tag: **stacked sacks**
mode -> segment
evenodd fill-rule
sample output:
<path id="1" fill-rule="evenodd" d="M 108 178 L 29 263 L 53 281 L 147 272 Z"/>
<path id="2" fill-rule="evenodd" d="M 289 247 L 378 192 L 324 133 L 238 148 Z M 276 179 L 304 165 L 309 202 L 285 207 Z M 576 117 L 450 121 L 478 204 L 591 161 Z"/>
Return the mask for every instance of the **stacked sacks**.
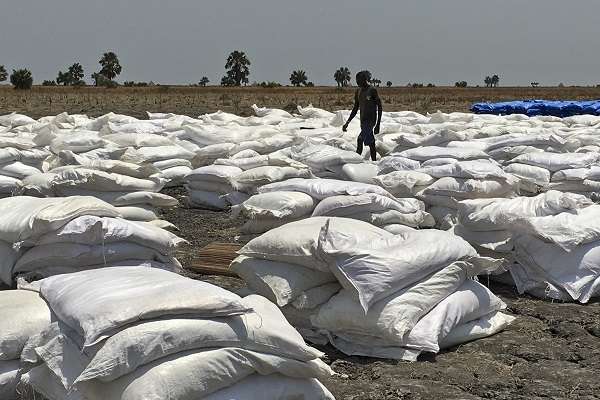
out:
<path id="1" fill-rule="evenodd" d="M 596 165 L 583 168 L 566 169 L 555 172 L 552 176 L 551 181 L 547 188 L 551 189 L 579 193 L 596 200 L 600 194 L 600 166 L 594 166 Z"/>
<path id="2" fill-rule="evenodd" d="M 222 165 L 233 166 L 242 169 L 243 171 L 247 171 L 258 168 L 271 166 L 272 167 L 292 167 L 300 170 L 309 168 L 305 165 L 288 157 L 288 152 L 284 150 L 274 152 L 267 155 L 262 155 L 251 149 L 246 149 L 236 153 L 229 158 L 223 158 L 215 160 L 215 165 Z"/>
<path id="3" fill-rule="evenodd" d="M 192 207 L 222 210 L 229 208 L 232 205 L 245 200 L 249 196 L 237 191 L 235 180 L 236 176 L 242 173 L 242 169 L 234 166 L 220 165 L 210 165 L 195 169 L 188 174 L 185 178 L 186 183 L 185 187 L 188 193 L 187 199 L 188 205 Z"/>
<path id="4" fill-rule="evenodd" d="M 379 168 L 377 164 L 364 162 L 359 164 L 352 163 L 346 164 L 341 167 L 340 174 L 341 179 L 355 182 L 368 183 L 375 183 L 374 179 L 379 172 Z"/>
<path id="5" fill-rule="evenodd" d="M 311 215 L 316 216 L 325 216 L 342 217 L 361 220 L 386 229 L 393 229 L 397 225 L 402 225 L 415 228 L 429 228 L 435 226 L 435 221 L 432 215 L 426 212 L 424 203 L 416 199 L 409 198 L 405 199 L 394 199 L 375 193 L 369 193 L 355 196 L 334 196 L 323 199 L 317 206 Z"/>
<path id="6" fill-rule="evenodd" d="M 380 159 L 377 164 L 379 169 L 378 175 L 384 175 L 396 171 L 414 170 L 419 168 L 421 164 L 419 161 L 412 160 L 398 155 L 394 153 Z"/>
<path id="7" fill-rule="evenodd" d="M 591 201 L 580 195 L 555 191 L 549 191 L 533 197 L 519 197 L 511 199 L 498 198 L 494 199 L 477 199 L 460 201 L 458 211 L 458 224 L 453 228 L 453 232 L 463 238 L 482 252 L 495 255 L 493 257 L 510 259 L 517 239 L 514 231 L 516 221 L 522 218 L 550 216 L 565 213 L 573 212 L 591 205 Z"/>
<path id="8" fill-rule="evenodd" d="M 125 153 L 126 149 L 102 139 L 98 131 L 68 124 L 68 127 L 59 128 L 65 124 L 56 121 L 62 120 L 59 115 L 45 126 L 37 130 L 33 140 L 39 146 L 44 146 L 50 150 L 49 156 L 44 162 L 44 171 L 62 165 L 58 156 L 62 151 L 66 151 L 77 154 L 82 157 L 95 160 L 100 159 L 106 160 L 110 159 L 117 160 Z M 92 124 L 89 120 L 87 124 Z"/>
<path id="9" fill-rule="evenodd" d="M 36 121 L 32 118 L 28 116 L 14 112 L 9 114 L 3 115 L 0 116 L 0 126 L 10 128 L 14 128 L 31 124 L 34 124 Z"/>
<path id="10" fill-rule="evenodd" d="M 380 174 L 373 178 L 373 182 L 385 189 L 396 197 L 404 198 L 405 197 L 413 197 L 418 193 L 426 188 L 433 183 L 437 179 L 425 173 L 413 170 L 396 170 L 391 172 Z"/>
<path id="11" fill-rule="evenodd" d="M 474 160 L 470 161 L 458 161 L 432 166 L 423 166 L 417 171 L 438 180 L 417 193 L 417 197 L 430 206 L 429 210 L 435 217 L 440 227 L 447 228 L 448 223 L 454 223 L 459 202 L 466 199 L 489 198 L 503 197 L 508 198 L 517 196 L 519 188 L 519 179 L 503 171 L 498 164 L 491 160 Z"/>
<path id="12" fill-rule="evenodd" d="M 9 130 L 3 131 L 0 127 L 0 197 L 7 197 L 20 194 L 22 186 L 22 180 L 29 176 L 41 173 L 42 163 L 49 153 L 45 150 L 41 149 L 34 143 L 30 134 L 23 132 L 12 132 Z"/>
<path id="13" fill-rule="evenodd" d="M 252 240 L 237 253 L 241 254 L 231 265 L 230 269 L 243 279 L 251 290 L 269 299 L 282 308 L 284 315 L 304 336 L 315 343 L 324 339 L 312 329 L 310 317 L 323 304 L 340 290 L 341 286 L 326 264 L 317 257 L 319 232 L 329 218 L 323 217 L 312 217 L 275 228 Z M 360 221 L 343 218 L 336 218 L 347 232 L 363 235 L 368 240 L 391 234 L 370 224 Z"/>
<path id="14" fill-rule="evenodd" d="M 52 197 L 85 195 L 104 199 L 119 207 L 121 214 L 128 219 L 138 221 L 153 221 L 159 219 L 156 207 L 161 206 L 173 206 L 178 203 L 174 198 L 157 193 L 163 188 L 166 181 L 160 178 L 148 177 L 141 178 L 114 172 L 116 170 L 140 176 L 137 172 L 136 165 L 112 160 L 97 160 L 86 167 L 72 166 L 59 167 L 47 173 L 31 176 L 24 181 L 24 194 Z"/>
<path id="15" fill-rule="evenodd" d="M 348 195 L 352 196 L 369 193 L 379 194 L 385 197 L 393 198 L 393 196 L 384 189 L 376 185 L 357 182 L 344 181 L 332 179 L 304 179 L 296 178 L 263 186 L 258 189 L 258 193 L 265 193 L 281 191 L 292 191 L 305 193 L 319 201 L 331 196 Z"/>
<path id="16" fill-rule="evenodd" d="M 192 207 L 221 209 L 225 209 L 241 203 L 257 192 L 258 188 L 264 185 L 293 178 L 312 178 L 313 176 L 310 170 L 304 165 L 295 161 L 280 153 L 274 153 L 270 155 L 260 155 L 251 150 L 244 150 L 229 159 L 219 159 L 212 165 L 198 168 L 190 172 L 186 177 L 186 188 L 188 192 L 188 202 Z"/>
<path id="17" fill-rule="evenodd" d="M 561 152 L 566 143 L 565 139 L 554 133 L 546 133 L 537 129 L 533 129 L 520 133 L 510 133 L 497 136 L 480 138 L 465 142 L 458 141 L 447 144 L 453 147 L 472 147 L 480 149 L 484 151 L 492 158 L 500 162 L 506 161 L 523 154 L 548 151 L 549 152 Z M 511 132 L 515 129 L 511 127 Z"/>
<path id="18" fill-rule="evenodd" d="M 436 352 L 445 347 L 493 334 L 504 328 L 513 318 L 498 312 L 506 305 L 483 286 L 469 278 L 497 265 L 494 261 L 478 257 L 474 249 L 461 239 L 447 232 L 432 230 L 406 232 L 400 235 L 384 237 L 367 242 L 336 227 L 336 220 L 331 220 L 322 228 L 319 240 L 320 257 L 328 262 L 330 268 L 345 289 L 320 308 L 317 314 L 311 318 L 313 325 L 326 333 L 331 343 L 347 354 L 414 360 L 420 352 Z"/>
<path id="19" fill-rule="evenodd" d="M 173 135 L 173 131 L 181 128 L 182 123 L 188 121 L 190 117 L 169 115 L 155 115 L 149 114 L 150 121 L 141 121 L 134 118 L 112 114 L 108 114 L 86 124 L 87 128 L 98 132 L 99 138 L 106 143 L 101 152 L 93 151 L 81 155 L 94 159 L 98 156 L 109 159 L 127 161 L 140 164 L 151 164 L 156 170 L 155 176 L 166 180 L 168 186 L 180 185 L 182 177 L 191 170 L 191 160 L 194 155 L 188 142 L 180 141 Z M 152 148 L 160 148 L 161 154 L 169 154 L 166 159 L 156 153 Z M 112 152 L 106 151 L 114 148 Z"/>
<path id="20" fill-rule="evenodd" d="M 102 201 L 92 197 L 76 196 L 65 198 L 38 198 L 23 196 L 0 200 L 0 208 L 7 210 L 0 228 L 0 247 L 2 251 L 2 262 L 0 270 L 0 278 L 8 285 L 13 285 L 17 276 L 23 275 L 31 280 L 58 274 L 113 265 L 141 265 L 165 269 L 177 270 L 181 267 L 173 256 L 176 246 L 183 240 L 167 231 L 147 223 L 129 221 L 121 218 L 118 209 Z"/>
<path id="21" fill-rule="evenodd" d="M 232 263 L 232 269 L 244 279 L 252 290 L 269 297 L 279 305 L 288 319 L 313 341 L 318 334 L 324 334 L 332 344 L 347 354 L 414 360 L 421 351 L 437 352 L 443 347 L 490 335 L 504 328 L 513 319 L 499 312 L 506 305 L 484 287 L 469 278 L 485 270 L 496 268 L 497 262 L 481 258 L 469 244 L 451 233 L 433 230 L 407 231 L 399 235 L 394 235 L 367 223 L 350 219 L 317 217 L 292 223 L 270 231 L 251 241 L 239 251 L 240 257 Z"/>
<path id="22" fill-rule="evenodd" d="M 513 279 L 520 293 L 529 292 L 539 297 L 566 300 L 574 300 L 585 304 L 600 293 L 600 261 L 598 254 L 600 243 L 600 227 L 597 220 L 600 215 L 600 205 L 589 206 L 545 216 L 520 217 L 514 225 L 515 237 L 515 258 L 517 262 L 510 270 Z"/>
<path id="23" fill-rule="evenodd" d="M 413 227 L 431 227 L 434 223 L 433 217 L 425 212 L 423 203 L 415 199 L 396 199 L 389 193 L 380 187 L 365 183 L 327 179 L 291 179 L 263 186 L 258 189 L 259 194 L 252 197 L 235 209 L 235 215 L 240 213 L 250 219 L 242 229 L 245 233 L 263 233 L 269 229 L 311 216 L 336 216 L 362 220 L 378 226 L 388 226 L 392 228 L 398 224 Z"/>
<path id="24" fill-rule="evenodd" d="M 115 400 L 124 399 L 168 399 L 176 400 L 199 399 L 262 398 L 288 400 L 301 397 L 315 399 L 333 399 L 332 395 L 316 380 L 334 374 L 319 358 L 323 353 L 306 345 L 299 334 L 287 323 L 276 306 L 259 296 L 240 297 L 221 288 L 164 271 L 133 267 L 116 270 L 109 268 L 52 277 L 39 282 L 40 295 L 46 300 L 57 319 L 45 332 L 30 340 L 22 356 L 30 370 L 22 376 L 22 382 L 50 400 L 61 400 L 65 398 Z"/>
<path id="25" fill-rule="evenodd" d="M 597 181 L 598 177 L 594 175 L 593 167 L 599 163 L 600 159 L 597 153 L 561 153 L 535 152 L 521 155 L 512 159 L 505 170 L 510 171 L 520 168 L 521 175 L 529 175 L 529 179 L 534 182 L 539 181 L 546 190 L 557 190 L 585 194 L 589 196 L 593 193 L 600 191 L 600 185 Z"/>
<path id="26" fill-rule="evenodd" d="M 289 166 L 264 166 L 246 170 L 241 173 L 235 178 L 237 189 L 245 193 L 252 194 L 256 193 L 259 187 L 273 183 L 295 178 L 305 178 L 303 179 L 313 178 L 311 171 L 307 168 L 297 168 Z"/>
<path id="27" fill-rule="evenodd" d="M 46 303 L 36 292 L 25 290 L 7 290 L 0 292 L 0 336 L 0 397 L 4 400 L 17 400 L 17 394 L 16 389 L 21 376 L 21 364 L 20 359 L 22 350 L 29 338 L 38 334 L 50 325 L 51 319 L 51 313 Z"/>
<path id="28" fill-rule="evenodd" d="M 462 132 L 453 130 L 459 128 L 456 126 L 449 127 L 444 127 L 427 132 L 425 135 L 411 134 L 405 134 L 397 138 L 395 141 L 397 145 L 392 151 L 396 153 L 413 148 L 431 146 L 446 147 L 450 142 L 457 141 L 464 141 L 469 139 L 474 135 L 466 130 Z"/>
<path id="29" fill-rule="evenodd" d="M 287 155 L 291 158 L 309 167 L 314 175 L 324 178 L 329 178 L 346 179 L 346 173 L 342 172 L 342 168 L 347 164 L 359 164 L 363 162 L 363 158 L 354 151 L 346 150 L 324 144 L 313 144 L 307 141 L 301 145 L 292 147 Z"/>
<path id="30" fill-rule="evenodd" d="M 377 226 L 393 228 L 398 225 L 413 227 L 431 227 L 434 223 L 433 217 L 424 211 L 424 203 L 415 199 L 396 199 L 383 189 L 372 184 L 326 179 L 292 179 L 282 182 L 266 185 L 259 188 L 259 194 L 253 196 L 238 206 L 234 207 L 234 217 L 240 214 L 249 219 L 242 228 L 243 233 L 261 233 L 284 224 L 312 216 L 334 216 L 350 218 L 369 222 Z"/>
<path id="31" fill-rule="evenodd" d="M 245 234 L 250 234 L 263 233 L 269 230 L 297 220 L 309 217 L 313 211 L 317 203 L 310 195 L 301 192 L 285 191 L 272 192 L 257 194 L 251 197 L 239 205 L 232 207 L 232 218 L 242 215 L 249 220 L 241 227 L 241 232 Z"/>
<path id="32" fill-rule="evenodd" d="M 135 153 L 130 151 L 124 154 L 125 159 L 130 158 L 135 160 L 136 154 L 147 154 L 142 158 L 151 165 L 156 171 L 154 176 L 167 180 L 169 186 L 176 186 L 181 185 L 183 177 L 192 170 L 191 158 L 192 156 L 189 151 L 181 151 L 173 155 L 173 158 L 165 159 L 156 159 L 156 155 L 148 159 L 148 155 L 153 147 L 161 147 L 170 149 L 174 146 L 185 148 L 181 146 L 182 142 L 176 142 L 166 137 L 148 133 L 134 133 L 122 131 L 103 136 L 104 139 L 123 147 L 135 149 Z M 148 132 L 148 127 L 144 127 L 144 131 Z"/>
<path id="33" fill-rule="evenodd" d="M 423 162 L 436 159 L 451 159 L 459 161 L 464 161 L 482 159 L 486 159 L 490 157 L 483 151 L 475 148 L 438 147 L 440 146 L 427 146 L 425 147 L 419 147 L 407 150 L 397 153 L 398 156 L 402 157 L 423 163 Z"/>

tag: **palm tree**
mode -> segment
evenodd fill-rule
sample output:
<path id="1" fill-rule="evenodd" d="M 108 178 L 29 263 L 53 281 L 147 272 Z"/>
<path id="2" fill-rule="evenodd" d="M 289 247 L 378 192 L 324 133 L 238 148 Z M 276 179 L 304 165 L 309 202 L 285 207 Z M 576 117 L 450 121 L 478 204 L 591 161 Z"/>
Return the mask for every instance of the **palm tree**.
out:
<path id="1" fill-rule="evenodd" d="M 486 76 L 484 80 L 484 82 L 486 86 L 487 87 L 491 87 L 492 85 L 492 78 L 488 76 Z"/>
<path id="2" fill-rule="evenodd" d="M 246 84 L 249 82 L 248 78 L 250 73 L 249 68 L 251 63 L 244 52 L 236 50 L 236 51 L 231 52 L 226 61 L 225 67 L 227 70 L 226 78 L 222 79 L 222 84 L 225 82 L 229 83 L 233 83 L 234 86 L 240 86 L 242 83 Z"/>
<path id="3" fill-rule="evenodd" d="M 5 65 L 0 65 L 0 82 L 6 81 L 8 77 L 8 74 L 4 66 Z"/>
<path id="4" fill-rule="evenodd" d="M 381 80 L 377 78 L 373 78 L 372 80 L 371 78 L 371 82 L 374 86 L 379 87 L 381 83 Z"/>
<path id="5" fill-rule="evenodd" d="M 292 85 L 298 87 L 303 85 L 306 86 L 307 84 L 308 79 L 306 74 L 304 70 L 297 70 L 293 71 L 290 77 L 290 81 Z"/>
<path id="6" fill-rule="evenodd" d="M 491 78 L 491 83 L 493 87 L 497 87 L 500 79 L 498 75 L 494 74 Z"/>
<path id="7" fill-rule="evenodd" d="M 339 87 L 343 87 L 348 86 L 351 80 L 351 73 L 348 67 L 340 67 L 334 74 L 334 78 Z"/>
<path id="8" fill-rule="evenodd" d="M 199 85 L 203 87 L 204 87 L 209 83 L 209 79 L 205 76 L 203 76 L 199 82 Z"/>
<path id="9" fill-rule="evenodd" d="M 110 80 L 112 80 L 122 72 L 122 66 L 121 66 L 117 56 L 114 52 L 110 51 L 103 54 L 102 58 L 98 61 L 102 67 L 99 73 L 104 76 Z"/>

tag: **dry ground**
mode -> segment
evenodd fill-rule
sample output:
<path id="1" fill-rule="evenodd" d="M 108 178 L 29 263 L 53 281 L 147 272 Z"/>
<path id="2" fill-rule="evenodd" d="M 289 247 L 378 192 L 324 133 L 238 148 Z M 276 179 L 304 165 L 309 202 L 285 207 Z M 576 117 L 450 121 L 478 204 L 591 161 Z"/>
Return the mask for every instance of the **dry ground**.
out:
<path id="1" fill-rule="evenodd" d="M 76 88 L 66 87 L 45 87 L 37 86 L 28 91 L 16 91 L 6 85 L 0 87 L 0 114 L 16 111 L 36 118 L 63 112 L 87 114 L 91 116 L 98 116 L 111 111 L 143 118 L 146 111 L 179 113 L 195 117 L 201 114 L 221 110 L 243 115 L 251 115 L 250 105 L 255 104 L 294 111 L 297 104 L 305 106 L 311 103 L 317 107 L 332 110 L 352 108 L 353 88 L 338 89 L 331 87 L 299 88 L 286 87 L 278 88 L 243 87 L 239 88 L 162 86 L 143 88 L 125 88 L 110 89 L 91 87 Z M 538 98 L 553 99 L 600 99 L 600 88 L 590 87 L 564 87 L 530 88 L 526 87 L 472 88 L 439 87 L 429 88 L 383 87 L 379 89 L 386 111 L 412 110 L 423 113 L 440 110 L 445 112 L 458 111 L 468 111 L 472 102 Z"/>
<path id="2" fill-rule="evenodd" d="M 492 283 L 490 288 L 508 304 L 510 313 L 518 316 L 517 322 L 507 330 L 495 336 L 469 343 L 434 356 L 428 354 L 415 363 L 401 362 L 346 356 L 330 346 L 320 347 L 327 355 L 326 361 L 341 375 L 324 382 L 338 400 L 459 399 L 600 399 L 600 380 L 597 373 L 600 368 L 600 304 L 596 302 L 585 305 L 546 302 L 527 296 L 518 296 L 512 287 Z M 193 262 L 195 251 L 213 241 L 233 242 L 238 234 L 241 220 L 231 220 L 226 213 L 182 208 L 164 210 L 164 217 L 181 228 L 179 234 L 190 242 L 178 255 L 184 266 Z M 200 278 L 233 290 L 244 285 L 239 279 L 211 276 L 201 276 Z M 169 194 L 181 197 L 182 190 L 169 190 Z"/>

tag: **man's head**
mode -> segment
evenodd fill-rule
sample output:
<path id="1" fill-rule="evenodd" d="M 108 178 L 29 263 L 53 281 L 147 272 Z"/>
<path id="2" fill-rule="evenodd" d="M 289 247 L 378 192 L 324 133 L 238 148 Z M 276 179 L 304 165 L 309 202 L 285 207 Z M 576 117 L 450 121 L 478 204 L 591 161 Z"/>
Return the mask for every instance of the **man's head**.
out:
<path id="1" fill-rule="evenodd" d="M 371 81 L 371 74 L 368 70 L 364 70 L 359 72 L 356 74 L 356 79 L 357 85 L 363 87 L 367 87 L 369 84 L 370 79 Z"/>

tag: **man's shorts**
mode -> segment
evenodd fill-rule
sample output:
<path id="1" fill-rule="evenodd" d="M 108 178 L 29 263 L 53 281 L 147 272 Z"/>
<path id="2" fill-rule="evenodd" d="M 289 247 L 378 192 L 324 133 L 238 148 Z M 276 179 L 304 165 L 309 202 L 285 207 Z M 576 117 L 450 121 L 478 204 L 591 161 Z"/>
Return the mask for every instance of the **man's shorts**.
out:
<path id="1" fill-rule="evenodd" d="M 374 143 L 375 143 L 375 139 L 373 130 L 374 130 L 375 123 L 370 121 L 361 121 L 361 131 L 359 136 L 359 140 L 361 140 L 364 144 L 368 146 Z"/>

